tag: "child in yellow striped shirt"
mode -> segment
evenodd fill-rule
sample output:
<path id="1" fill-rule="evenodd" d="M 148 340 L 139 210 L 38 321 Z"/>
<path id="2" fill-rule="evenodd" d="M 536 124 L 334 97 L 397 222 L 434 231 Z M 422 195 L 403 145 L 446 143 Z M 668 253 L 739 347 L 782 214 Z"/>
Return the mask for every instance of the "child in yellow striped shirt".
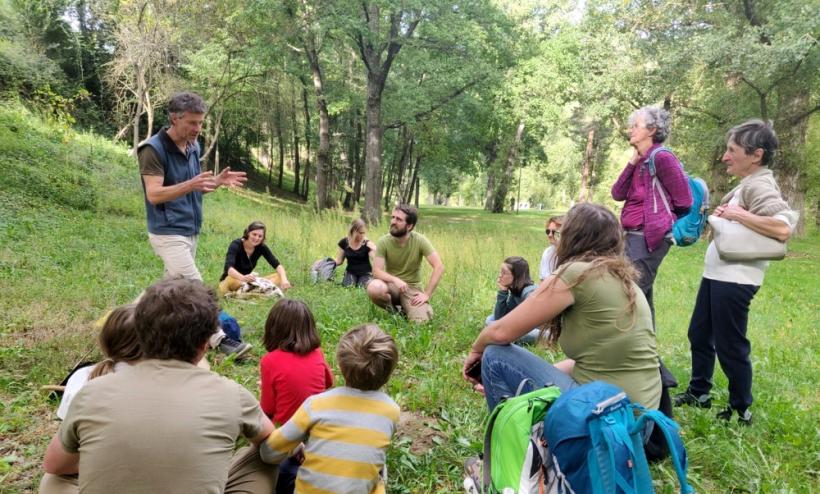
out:
<path id="1" fill-rule="evenodd" d="M 337 361 L 346 384 L 307 398 L 293 416 L 280 428 L 276 429 L 260 447 L 260 454 L 264 462 L 278 464 L 288 456 L 304 441 L 304 463 L 299 467 L 295 488 L 296 493 L 385 493 L 382 473 L 386 459 L 386 452 L 398 422 L 400 409 L 396 403 L 380 389 L 388 380 L 398 361 L 398 351 L 392 338 L 373 323 L 352 328 L 340 340 L 337 351 Z"/>

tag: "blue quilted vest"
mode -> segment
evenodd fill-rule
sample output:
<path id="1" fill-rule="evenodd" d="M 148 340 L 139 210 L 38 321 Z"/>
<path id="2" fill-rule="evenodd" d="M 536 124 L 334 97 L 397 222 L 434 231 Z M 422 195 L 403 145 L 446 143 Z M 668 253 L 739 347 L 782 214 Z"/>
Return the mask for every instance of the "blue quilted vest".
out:
<path id="1" fill-rule="evenodd" d="M 151 234 L 162 235 L 172 235 L 193 236 L 199 233 L 202 223 L 202 193 L 198 191 L 192 192 L 171 201 L 156 205 L 152 205 L 147 199 L 145 192 L 145 185 L 143 180 L 144 199 L 146 211 L 148 230 Z M 173 153 L 165 148 L 160 131 L 149 139 L 140 145 L 140 149 L 150 145 L 157 153 L 164 166 L 164 175 L 163 186 L 169 186 L 178 184 L 193 178 L 201 173 L 200 162 L 200 148 L 198 142 L 190 149 L 187 157 L 177 150 Z"/>

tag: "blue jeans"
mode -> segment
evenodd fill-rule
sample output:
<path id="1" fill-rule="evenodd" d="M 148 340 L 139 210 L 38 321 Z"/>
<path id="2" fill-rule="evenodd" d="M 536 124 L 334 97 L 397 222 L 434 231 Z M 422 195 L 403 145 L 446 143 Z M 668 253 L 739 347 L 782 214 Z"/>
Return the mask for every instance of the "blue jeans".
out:
<path id="1" fill-rule="evenodd" d="M 580 385 L 568 375 L 529 351 L 516 345 L 491 345 L 486 347 L 482 357 L 481 376 L 486 399 L 491 412 L 502 399 L 514 396 L 521 382 L 529 379 L 522 389 L 522 393 L 529 392 L 544 386 L 557 386 L 563 393 Z"/>
<path id="2" fill-rule="evenodd" d="M 534 328 L 534 329 L 517 339 L 514 343 L 525 345 L 531 345 L 536 343 L 540 334 L 540 328 Z M 489 325 L 496 320 L 493 314 L 490 314 L 485 320 L 485 327 Z"/>

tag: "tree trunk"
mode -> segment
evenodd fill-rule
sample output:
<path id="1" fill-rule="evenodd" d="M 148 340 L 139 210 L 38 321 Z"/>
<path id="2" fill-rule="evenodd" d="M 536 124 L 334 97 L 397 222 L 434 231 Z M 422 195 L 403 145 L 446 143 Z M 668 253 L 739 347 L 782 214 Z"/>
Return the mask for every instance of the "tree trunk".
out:
<path id="1" fill-rule="evenodd" d="M 414 192 L 414 188 L 418 187 L 418 173 L 422 157 L 419 155 L 416 157 L 411 176 L 408 189 L 404 195 L 403 194 L 402 202 L 407 204 L 411 202 Z"/>
<path id="2" fill-rule="evenodd" d="M 150 92 L 146 90 L 145 99 L 145 109 L 147 116 L 147 137 L 150 137 L 153 133 L 154 114 L 153 105 L 150 98 Z"/>
<path id="3" fill-rule="evenodd" d="M 594 153 L 595 129 L 594 127 L 589 129 L 588 134 L 581 176 L 581 182 L 578 199 L 578 202 L 586 202 L 589 198 L 590 177 L 592 172 Z"/>
<path id="4" fill-rule="evenodd" d="M 294 179 L 293 190 L 294 194 L 299 194 L 300 182 L 300 171 L 299 138 L 299 128 L 297 120 L 296 101 L 295 86 L 294 86 L 291 97 L 291 108 L 293 137 Z"/>
<path id="5" fill-rule="evenodd" d="M 366 181 L 365 202 L 363 217 L 368 224 L 379 224 L 381 220 L 380 196 L 382 188 L 382 179 L 381 160 L 383 129 L 381 123 L 381 93 L 383 86 L 377 77 L 368 74 L 367 88 L 365 166 Z"/>
<path id="6" fill-rule="evenodd" d="M 319 114 L 319 140 L 316 158 L 316 186 L 317 206 L 319 210 L 329 207 L 328 172 L 331 167 L 330 138 L 330 120 L 325 93 L 324 94 L 323 76 L 319 62 L 318 52 L 311 37 L 305 37 L 305 50 L 311 70 L 316 96 L 317 109 Z"/>
<path id="7" fill-rule="evenodd" d="M 277 187 L 280 189 L 284 188 L 283 187 L 284 159 L 285 148 L 284 150 L 284 142 L 282 128 L 283 123 L 280 90 L 280 85 L 277 80 L 275 105 L 276 109 L 276 117 L 277 121 L 276 126 L 276 131 L 278 143 L 279 159 L 278 183 Z"/>
<path id="8" fill-rule="evenodd" d="M 500 178 L 498 187 L 494 196 L 492 212 L 496 213 L 500 213 L 504 211 L 505 201 L 512 179 L 516 162 L 518 150 L 522 139 L 525 126 L 525 122 L 521 120 L 518 125 L 514 139 L 508 152 L 504 170 Z"/>
<path id="9" fill-rule="evenodd" d="M 367 70 L 366 129 L 366 180 L 365 203 L 363 217 L 369 224 L 378 224 L 381 219 L 381 157 L 383 132 L 381 120 L 381 97 L 392 64 L 401 49 L 404 40 L 412 38 L 414 31 L 421 19 L 420 15 L 406 18 L 403 10 L 383 16 L 379 6 L 363 0 L 361 13 L 366 23 L 366 32 L 356 31 L 354 35 L 362 60 Z M 390 19 L 389 33 L 385 43 L 373 43 L 380 32 L 380 24 L 383 19 Z"/>
<path id="10" fill-rule="evenodd" d="M 419 207 L 420 187 L 420 180 L 418 176 L 416 177 L 415 194 L 415 207 L 417 208 Z"/>
<path id="11" fill-rule="evenodd" d="M 495 190 L 496 169 L 496 162 L 498 149 L 498 142 L 494 139 L 487 147 L 485 150 L 485 166 L 487 170 L 487 185 L 485 195 L 484 210 L 492 212 L 493 198 Z"/>
<path id="12" fill-rule="evenodd" d="M 273 162 L 273 134 L 272 129 L 269 129 L 268 152 L 268 183 L 271 183 L 272 178 Z"/>
<path id="13" fill-rule="evenodd" d="M 143 110 L 145 87 L 144 75 L 140 66 L 139 63 L 136 67 L 137 77 L 137 105 L 132 120 L 132 136 L 133 142 L 132 151 L 134 156 L 137 156 L 137 150 L 140 139 L 140 118 L 143 112 Z"/>
<path id="14" fill-rule="evenodd" d="M 304 130 L 305 134 L 305 141 L 306 149 L 305 164 L 302 188 L 301 189 L 301 194 L 304 200 L 307 200 L 309 188 L 310 168 L 310 155 L 311 151 L 310 128 L 310 115 L 308 103 L 308 97 L 307 88 L 303 81 L 303 88 L 302 93 L 305 124 Z"/>
<path id="15" fill-rule="evenodd" d="M 357 111 L 355 114 L 355 136 L 354 141 L 355 149 L 354 156 L 355 164 L 353 192 L 353 204 L 360 204 L 362 192 L 362 187 L 364 180 L 364 156 L 361 148 L 363 131 L 360 116 Z"/>
<path id="16" fill-rule="evenodd" d="M 213 151 L 214 147 L 218 145 L 221 128 L 221 121 L 223 114 L 224 106 L 220 106 L 213 124 L 213 134 L 210 138 L 210 142 L 206 142 L 206 150 L 202 155 L 200 159 L 204 162 L 208 162 L 210 154 Z M 213 169 L 218 172 L 218 166 Z"/>

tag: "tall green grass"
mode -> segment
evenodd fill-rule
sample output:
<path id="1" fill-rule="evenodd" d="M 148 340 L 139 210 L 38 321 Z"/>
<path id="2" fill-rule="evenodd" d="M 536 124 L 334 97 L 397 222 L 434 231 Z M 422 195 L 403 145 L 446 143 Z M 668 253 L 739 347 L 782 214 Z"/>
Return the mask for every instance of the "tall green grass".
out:
<path id="1" fill-rule="evenodd" d="M 127 302 L 162 275 L 162 264 L 148 245 L 137 164 L 123 150 L 94 137 L 47 125 L 18 106 L 0 106 L 0 155 L 5 166 L 0 182 L 0 328 L 0 492 L 36 491 L 45 444 L 58 425 L 53 416 L 56 405 L 38 387 L 59 381 L 77 360 L 99 358 L 92 322 L 116 304 Z M 463 459 L 479 451 L 487 405 L 460 378 L 461 361 L 493 305 L 497 267 L 505 257 L 518 254 L 530 260 L 534 275 L 546 241 L 543 229 L 546 213 L 524 212 L 518 215 L 490 215 L 474 209 L 423 208 L 417 229 L 430 239 L 445 262 L 446 272 L 432 302 L 436 314 L 433 322 L 418 326 L 371 307 L 363 290 L 345 289 L 334 283 L 310 284 L 308 269 L 317 257 L 332 256 L 353 215 L 335 210 L 316 215 L 306 207 L 248 190 L 219 190 L 205 198 L 205 222 L 196 259 L 206 281 L 214 286 L 221 272 L 226 248 L 250 221 L 260 219 L 268 225 L 268 242 L 285 267 L 294 286 L 287 296 L 306 301 L 316 316 L 328 362 L 335 368 L 335 346 L 341 333 L 355 324 L 373 320 L 396 337 L 401 355 L 399 367 L 386 388 L 405 412 L 401 431 L 389 453 L 390 492 L 459 492 Z M 755 374 L 755 423 L 749 429 L 715 422 L 714 411 L 682 409 L 677 412 L 689 452 L 691 478 L 699 492 L 813 492 L 818 485 L 818 303 L 818 249 L 820 238 L 816 233 L 792 243 L 789 258 L 771 266 L 764 285 L 752 304 L 749 326 Z M 685 386 L 690 366 L 686 331 L 701 273 L 704 243 L 672 250 L 660 271 L 655 288 L 659 346 L 666 363 Z M 223 307 L 240 321 L 246 339 L 254 344 L 253 358 L 245 364 L 210 354 L 214 370 L 233 378 L 256 393 L 262 329 L 271 302 L 226 300 Z M 674 492 L 674 473 L 667 463 L 653 468 L 657 492 Z M 719 406 L 726 402 L 726 380 L 718 369 L 714 399 Z M 374 239 L 386 231 L 385 223 L 369 234 Z M 547 359 L 559 358 L 544 349 L 537 349 Z"/>

